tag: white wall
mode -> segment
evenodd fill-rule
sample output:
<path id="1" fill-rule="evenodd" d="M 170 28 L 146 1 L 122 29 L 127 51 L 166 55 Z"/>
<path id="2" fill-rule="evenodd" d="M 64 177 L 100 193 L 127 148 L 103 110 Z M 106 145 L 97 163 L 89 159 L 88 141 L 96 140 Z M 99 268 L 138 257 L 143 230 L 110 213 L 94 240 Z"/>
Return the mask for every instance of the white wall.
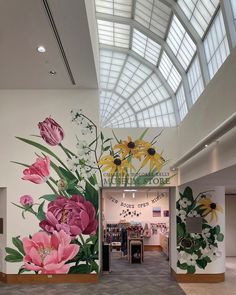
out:
<path id="1" fill-rule="evenodd" d="M 170 207 L 170 214 L 171 212 L 170 219 L 170 224 L 169 243 L 169 253 L 170 265 L 172 269 L 176 272 L 177 272 L 177 254 L 176 247 L 177 243 L 176 236 L 176 202 L 179 197 L 179 192 L 178 188 L 171 188 L 170 191 L 170 203 L 169 201 Z"/>
<path id="2" fill-rule="evenodd" d="M 0 177 L 0 187 L 7 187 L 7 244 L 11 247 L 11 237 L 20 235 L 22 237 L 27 236 L 39 230 L 38 221 L 33 217 L 26 213 L 26 220 L 22 219 L 21 210 L 12 205 L 11 202 L 19 203 L 19 197 L 25 194 L 29 194 L 33 196 L 35 200 L 44 194 L 50 193 L 49 187 L 45 184 L 38 185 L 33 183 L 21 180 L 23 168 L 9 161 L 16 161 L 31 164 L 34 162 L 36 157 L 35 152 L 39 152 L 39 150 L 21 142 L 14 137 L 17 136 L 28 138 L 33 134 L 39 134 L 37 125 L 39 121 L 42 121 L 50 115 L 62 126 L 65 131 L 64 145 L 69 147 L 76 151 L 75 147 L 76 141 L 75 134 L 77 133 L 79 138 L 81 138 L 80 132 L 78 132 L 78 128 L 70 122 L 70 110 L 73 108 L 80 108 L 84 109 L 88 116 L 98 123 L 98 92 L 95 90 L 2 90 L 0 93 L 0 114 L 1 122 L 0 126 L 1 142 L 1 147 L 0 160 L 1 164 Z M 21 264 L 13 263 L 7 263 L 7 273 L 17 273 Z M 52 150 L 65 160 L 67 159 L 58 147 L 52 147 Z M 36 141 L 38 139 L 30 137 Z"/>
<path id="3" fill-rule="evenodd" d="M 7 215 L 6 209 L 7 203 L 6 204 L 7 197 L 7 193 L 6 188 L 0 188 L 0 218 L 3 218 L 3 234 L 0 234 L 0 272 L 6 273 L 6 268 L 5 253 L 5 249 L 7 241 L 7 225 L 6 227 Z"/>
<path id="4" fill-rule="evenodd" d="M 236 220 L 235 216 L 236 212 L 236 196 L 234 195 L 226 195 L 225 198 L 225 214 L 226 240 L 226 256 L 236 256 Z"/>
<path id="5" fill-rule="evenodd" d="M 169 210 L 169 191 L 170 190 L 166 189 L 162 191 L 167 195 L 154 203 L 151 201 L 157 197 L 157 193 L 150 193 L 138 192 L 135 193 L 135 198 L 132 197 L 132 193 L 128 192 L 125 193 L 125 197 L 123 200 L 122 192 L 106 192 L 104 189 L 103 196 L 104 199 L 103 204 L 103 213 L 105 220 L 104 225 L 108 223 L 114 223 L 116 224 L 120 222 L 120 220 L 125 220 L 128 222 L 138 222 L 142 223 L 143 228 L 147 223 L 149 228 L 151 228 L 150 223 L 165 223 L 169 228 L 169 217 L 163 217 L 164 210 Z M 150 238 L 144 238 L 144 245 L 160 245 L 160 238 L 159 234 L 161 231 L 159 228 L 157 234 L 152 234 Z M 122 211 L 128 209 L 121 205 L 122 203 L 134 205 L 134 209 L 129 209 L 131 211 L 137 210 L 135 211 L 141 213 L 139 217 L 135 216 L 125 216 L 119 214 L 123 212 Z M 161 217 L 153 217 L 152 211 L 153 207 L 161 207 Z M 148 202 L 150 202 L 148 206 L 142 208 L 138 208 L 138 204 Z M 110 198 L 111 197 L 115 198 L 119 202 L 117 203 L 113 202 Z M 158 194 L 162 192 L 161 190 L 157 190 Z"/>

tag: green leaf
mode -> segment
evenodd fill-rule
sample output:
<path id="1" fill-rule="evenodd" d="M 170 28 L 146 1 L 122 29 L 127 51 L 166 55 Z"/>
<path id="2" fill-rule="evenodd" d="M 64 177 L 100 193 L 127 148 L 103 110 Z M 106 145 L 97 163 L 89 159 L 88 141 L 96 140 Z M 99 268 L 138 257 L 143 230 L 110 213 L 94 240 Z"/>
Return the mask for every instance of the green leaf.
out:
<path id="1" fill-rule="evenodd" d="M 14 237 L 13 236 L 12 241 L 14 245 L 20 252 L 21 253 L 24 255 L 25 255 L 25 250 L 24 252 L 23 244 L 19 237 Z"/>
<path id="2" fill-rule="evenodd" d="M 222 242 L 224 239 L 224 235 L 221 233 L 220 232 L 217 236 L 217 241 Z"/>
<path id="3" fill-rule="evenodd" d="M 75 187 L 71 188 L 69 188 L 65 191 L 69 194 L 72 195 L 77 194 L 81 195 L 82 194 L 80 190 Z"/>
<path id="4" fill-rule="evenodd" d="M 37 218 L 41 221 L 45 219 L 45 211 L 44 213 L 43 208 L 45 201 L 43 201 L 38 208 Z"/>
<path id="5" fill-rule="evenodd" d="M 146 134 L 149 129 L 150 128 L 146 128 L 142 134 L 140 135 L 139 139 L 142 140 Z"/>
<path id="6" fill-rule="evenodd" d="M 56 199 L 57 195 L 53 194 L 47 194 L 42 196 L 38 199 L 42 199 L 52 202 L 50 201 L 54 201 Z"/>
<path id="7" fill-rule="evenodd" d="M 181 264 L 178 259 L 177 266 L 178 267 L 183 270 L 186 270 L 188 266 L 187 263 L 185 263 Z"/>
<path id="8" fill-rule="evenodd" d="M 90 266 L 85 264 L 81 264 L 83 265 L 72 266 L 69 271 L 68 273 L 71 274 L 81 274 L 85 273 L 84 274 L 92 272 L 90 270 Z"/>
<path id="9" fill-rule="evenodd" d="M 104 136 L 102 132 L 101 133 L 101 140 L 103 141 L 104 140 Z"/>
<path id="10" fill-rule="evenodd" d="M 66 168 L 66 166 L 64 164 L 57 155 L 52 152 L 51 150 L 44 146 L 38 143 L 31 140 L 25 139 L 26 138 L 17 137 L 16 135 L 16 138 L 22 141 L 39 149 L 44 152 L 45 152 L 53 157 Z"/>
<path id="11" fill-rule="evenodd" d="M 120 144 L 120 142 L 116 136 L 113 129 L 112 128 L 112 133 L 118 144 L 119 142 Z"/>
<path id="12" fill-rule="evenodd" d="M 183 196 L 192 202 L 194 201 L 193 197 L 193 193 L 191 188 L 190 187 L 186 187 L 183 193 Z"/>
<path id="13" fill-rule="evenodd" d="M 31 271 L 24 268 L 20 268 L 18 272 L 18 274 L 21 274 L 25 272 L 29 272 Z"/>
<path id="14" fill-rule="evenodd" d="M 204 259 L 199 259 L 197 260 L 196 260 L 198 267 L 202 269 L 206 269 L 205 268 L 207 265 L 207 261 Z"/>
<path id="15" fill-rule="evenodd" d="M 113 140 L 113 138 L 108 138 L 103 142 L 105 143 L 109 141 Z"/>
<path id="16" fill-rule="evenodd" d="M 84 192 L 86 200 L 90 201 L 94 206 L 97 212 L 98 208 L 98 192 L 90 183 L 86 181 L 85 190 L 85 194 Z"/>
<path id="17" fill-rule="evenodd" d="M 73 181 L 74 183 L 78 181 L 76 177 L 69 171 L 68 171 L 61 167 L 58 167 L 59 170 L 64 179 L 68 181 L 68 182 Z"/>
<path id="18" fill-rule="evenodd" d="M 94 261 L 91 261 L 91 272 L 94 271 L 97 273 L 98 273 L 99 269 L 99 268 L 98 264 Z"/>
<path id="19" fill-rule="evenodd" d="M 196 270 L 195 266 L 188 266 L 187 269 L 187 273 L 189 274 L 193 274 L 197 271 Z"/>
<path id="20" fill-rule="evenodd" d="M 30 165 L 19 162 L 15 161 L 11 161 L 11 163 L 17 164 L 25 167 L 30 167 Z"/>
<path id="21" fill-rule="evenodd" d="M 220 232 L 220 226 L 218 224 L 215 228 L 215 233 L 217 236 Z"/>
<path id="22" fill-rule="evenodd" d="M 107 147 L 104 147 L 103 151 L 106 151 L 110 149 L 110 146 L 105 146 Z"/>
<path id="23" fill-rule="evenodd" d="M 23 207 L 19 205 L 12 202 L 12 204 L 21 209 L 25 210 L 25 207 Z"/>
<path id="24" fill-rule="evenodd" d="M 184 237 L 186 232 L 185 227 L 186 226 L 182 223 L 178 224 L 177 225 L 177 236 L 180 237 Z"/>
<path id="25" fill-rule="evenodd" d="M 17 257 L 13 255 L 8 255 L 5 257 L 5 261 L 10 262 L 19 262 L 23 261 L 23 256 L 19 257 L 21 256 Z"/>

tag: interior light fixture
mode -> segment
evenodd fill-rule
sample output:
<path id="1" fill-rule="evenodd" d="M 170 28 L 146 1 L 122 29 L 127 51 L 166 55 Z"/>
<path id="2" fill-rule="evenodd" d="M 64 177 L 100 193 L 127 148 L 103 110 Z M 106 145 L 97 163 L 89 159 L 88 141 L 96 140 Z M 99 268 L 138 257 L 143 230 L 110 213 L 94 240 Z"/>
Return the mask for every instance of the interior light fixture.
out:
<path id="1" fill-rule="evenodd" d="M 41 53 L 45 53 L 46 52 L 46 48 L 43 46 L 38 46 L 37 49 L 38 52 Z"/>
<path id="2" fill-rule="evenodd" d="M 125 189 L 124 192 L 136 192 L 138 190 L 134 189 Z"/>
<path id="3" fill-rule="evenodd" d="M 54 76 L 55 74 L 56 76 L 56 71 L 52 70 L 49 71 L 50 75 Z"/>
<path id="4" fill-rule="evenodd" d="M 205 144 L 205 148 L 208 147 L 208 144 Z"/>
<path id="5" fill-rule="evenodd" d="M 132 197 L 135 198 L 135 192 L 133 192 Z"/>
<path id="6" fill-rule="evenodd" d="M 123 191 L 123 200 L 125 197 L 125 193 Z"/>

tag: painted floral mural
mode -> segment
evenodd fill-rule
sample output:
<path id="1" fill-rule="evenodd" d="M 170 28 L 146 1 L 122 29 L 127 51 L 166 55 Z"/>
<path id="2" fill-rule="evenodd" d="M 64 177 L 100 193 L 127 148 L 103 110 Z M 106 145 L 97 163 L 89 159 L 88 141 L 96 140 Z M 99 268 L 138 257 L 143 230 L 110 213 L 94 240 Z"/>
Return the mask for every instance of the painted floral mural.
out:
<path id="1" fill-rule="evenodd" d="M 177 267 L 185 271 L 189 274 L 192 274 L 196 272 L 197 268 L 201 269 L 205 269 L 207 265 L 221 256 L 221 252 L 218 249 L 218 244 L 224 240 L 224 236 L 221 232 L 221 227 L 217 224 L 218 220 L 218 214 L 224 213 L 220 204 L 214 202 L 212 195 L 213 195 L 213 191 L 203 192 L 194 197 L 191 187 L 186 187 L 183 193 L 180 193 L 180 199 L 176 202 L 177 212 L 177 246 L 178 256 Z M 197 233 L 188 232 L 187 230 L 186 221 L 187 217 L 201 217 L 201 231 Z"/>
<path id="2" fill-rule="evenodd" d="M 156 145 L 159 134 L 150 142 L 144 140 L 147 129 L 142 133 L 138 139 L 132 139 L 129 135 L 127 140 L 118 140 L 114 133 L 114 138 L 105 138 L 102 132 L 98 133 L 97 125 L 80 110 L 71 111 L 72 120 L 79 128 L 81 135 L 76 137 L 76 149 L 72 150 L 63 144 L 65 133 L 64 129 L 53 119 L 49 117 L 42 122 L 38 123 L 39 135 L 34 135 L 35 140 L 17 137 L 17 139 L 33 147 L 36 158 L 32 164 L 13 162 L 24 167 L 22 174 L 22 180 L 31 182 L 36 185 L 47 184 L 50 190 L 47 195 L 33 197 L 27 193 L 19 198 L 19 203 L 12 203 L 21 210 L 24 219 L 31 214 L 38 220 L 38 230 L 27 237 L 16 236 L 12 238 L 13 247 L 6 247 L 6 254 L 5 261 L 10 262 L 22 262 L 19 273 L 30 271 L 38 274 L 95 273 L 99 272 L 98 259 L 98 209 L 99 185 L 104 186 L 103 173 L 108 173 L 111 186 L 113 178 L 118 186 L 129 184 L 127 178 L 130 173 L 134 173 L 134 185 L 144 185 L 160 171 L 167 161 L 158 153 Z M 140 170 L 149 164 L 148 177 L 139 174 Z M 57 148 L 63 152 L 64 157 L 59 157 L 56 153 Z M 90 143 L 85 140 L 87 134 L 94 138 Z M 113 140 L 117 141 L 113 146 Z M 134 168 L 138 165 L 138 169 Z"/>

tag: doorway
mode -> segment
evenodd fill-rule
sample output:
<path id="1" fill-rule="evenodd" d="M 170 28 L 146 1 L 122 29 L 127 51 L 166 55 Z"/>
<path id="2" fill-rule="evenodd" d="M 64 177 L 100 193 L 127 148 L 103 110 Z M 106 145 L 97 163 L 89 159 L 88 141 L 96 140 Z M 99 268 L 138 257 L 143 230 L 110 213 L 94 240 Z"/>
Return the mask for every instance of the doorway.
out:
<path id="1" fill-rule="evenodd" d="M 159 272 L 170 276 L 169 257 L 169 227 L 170 223 L 169 188 L 146 188 L 129 189 L 117 188 L 103 188 L 101 201 L 102 233 L 103 249 L 107 248 L 103 254 L 103 271 L 113 274 L 121 274 L 123 273 L 127 275 L 147 273 L 158 275 Z"/>

